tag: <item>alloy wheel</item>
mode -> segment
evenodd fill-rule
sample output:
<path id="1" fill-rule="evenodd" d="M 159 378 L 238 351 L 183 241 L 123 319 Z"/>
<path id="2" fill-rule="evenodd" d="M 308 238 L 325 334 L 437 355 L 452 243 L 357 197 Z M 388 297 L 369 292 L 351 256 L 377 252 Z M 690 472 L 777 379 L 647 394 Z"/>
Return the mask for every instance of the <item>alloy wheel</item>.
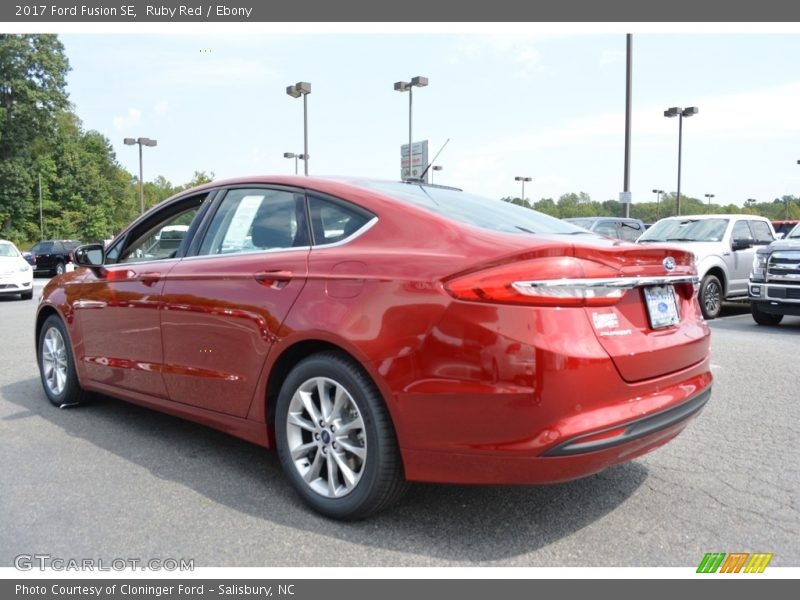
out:
<path id="1" fill-rule="evenodd" d="M 306 485 L 317 494 L 327 498 L 339 498 L 347 495 L 355 489 L 364 473 L 367 457 L 366 433 L 364 420 L 353 398 L 344 386 L 332 379 L 324 377 L 314 377 L 306 381 L 298 387 L 291 399 L 286 420 L 286 435 L 292 463 Z"/>
<path id="2" fill-rule="evenodd" d="M 45 383 L 52 394 L 57 396 L 62 394 L 66 386 L 68 369 L 67 354 L 66 345 L 63 337 L 57 328 L 51 326 L 46 333 L 43 341 L 42 352 L 42 358 L 43 376 Z"/>

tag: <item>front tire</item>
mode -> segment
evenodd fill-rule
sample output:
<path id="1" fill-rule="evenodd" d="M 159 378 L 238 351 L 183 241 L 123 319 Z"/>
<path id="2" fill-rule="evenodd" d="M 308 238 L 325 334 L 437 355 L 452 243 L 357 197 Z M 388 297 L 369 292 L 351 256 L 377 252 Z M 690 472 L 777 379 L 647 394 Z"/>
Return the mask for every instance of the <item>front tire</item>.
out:
<path id="1" fill-rule="evenodd" d="M 38 362 L 42 382 L 45 393 L 52 404 L 61 408 L 82 403 L 86 399 L 86 394 L 79 384 L 68 334 L 61 318 L 56 315 L 52 315 L 45 320 L 39 335 L 38 346 Z"/>
<path id="2" fill-rule="evenodd" d="M 751 301 L 751 313 L 754 320 L 757 324 L 767 326 L 777 326 L 782 320 L 784 315 L 778 314 L 774 314 L 761 311 L 757 303 Z"/>
<path id="3" fill-rule="evenodd" d="M 722 285 L 719 279 L 714 275 L 708 274 L 702 279 L 699 296 L 701 311 L 706 320 L 711 320 L 717 318 L 721 312 L 723 293 Z"/>
<path id="4" fill-rule="evenodd" d="M 282 466 L 294 488 L 311 507 L 328 517 L 349 520 L 365 518 L 385 508 L 400 497 L 406 488 L 401 458 L 390 416 L 377 387 L 356 363 L 335 352 L 326 352 L 310 356 L 298 363 L 285 380 L 277 401 L 275 422 L 276 444 Z"/>

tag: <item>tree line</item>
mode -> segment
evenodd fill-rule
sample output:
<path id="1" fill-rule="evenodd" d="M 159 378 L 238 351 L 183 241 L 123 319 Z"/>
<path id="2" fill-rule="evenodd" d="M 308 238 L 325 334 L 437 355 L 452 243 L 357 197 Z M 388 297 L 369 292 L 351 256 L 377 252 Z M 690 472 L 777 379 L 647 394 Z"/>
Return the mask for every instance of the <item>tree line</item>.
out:
<path id="1" fill-rule="evenodd" d="M 764 216 L 772 220 L 800 220 L 800 197 L 790 195 L 777 198 L 770 202 L 757 202 L 747 201 L 743 207 L 732 204 L 720 204 L 704 202 L 699 199 L 688 197 L 681 194 L 681 215 L 718 214 L 754 214 Z M 616 200 L 594 201 L 588 194 L 582 192 L 565 194 L 556 199 L 545 198 L 532 202 L 527 199 L 523 200 L 517 197 L 504 197 L 503 200 L 560 218 L 596 216 L 623 216 L 625 206 Z M 676 193 L 664 193 L 658 201 L 632 203 L 630 207 L 630 217 L 640 219 L 646 223 L 653 223 L 659 219 L 677 214 Z"/>
<path id="2" fill-rule="evenodd" d="M 139 179 L 120 166 L 109 140 L 97 131 L 86 131 L 73 109 L 66 90 L 66 77 L 70 67 L 62 45 L 56 35 L 24 35 L 0 34 L 0 236 L 25 247 L 42 237 L 61 239 L 72 238 L 87 241 L 98 241 L 112 237 L 139 214 Z M 174 185 L 161 176 L 144 185 L 145 206 L 150 207 L 182 189 L 212 180 L 214 176 L 198 170 L 191 182 L 184 185 Z"/>
<path id="3" fill-rule="evenodd" d="M 109 239 L 139 214 L 139 182 L 137 177 L 121 167 L 108 139 L 97 131 L 85 131 L 70 102 L 66 88 L 66 77 L 70 67 L 62 44 L 55 34 L 31 35 L 0 34 L 0 237 L 10 239 L 25 248 L 39 238 L 73 238 L 88 242 Z M 565 194 L 557 199 L 543 198 L 535 202 L 509 197 L 502 199 L 561 218 L 622 215 L 624 208 L 617 200 L 595 201 L 582 192 Z M 751 212 L 775 219 L 783 219 L 788 207 L 789 218 L 800 219 L 800 198 L 788 196 L 769 202 L 749 203 L 745 206 L 708 204 L 685 195 L 682 199 L 682 214 Z M 213 179 L 213 174 L 197 170 L 191 182 L 176 186 L 161 176 L 144 184 L 145 206 L 150 207 L 181 190 Z M 631 206 L 631 216 L 650 222 L 675 213 L 675 194 L 664 194 L 660 202 L 637 202 Z"/>

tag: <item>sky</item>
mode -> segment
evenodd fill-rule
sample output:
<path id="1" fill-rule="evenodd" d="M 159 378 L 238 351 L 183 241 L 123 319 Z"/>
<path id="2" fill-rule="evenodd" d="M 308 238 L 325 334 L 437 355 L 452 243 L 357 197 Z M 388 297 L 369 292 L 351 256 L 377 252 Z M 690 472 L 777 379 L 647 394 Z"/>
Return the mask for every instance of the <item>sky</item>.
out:
<path id="1" fill-rule="evenodd" d="M 138 148 L 122 145 L 125 137 L 157 138 L 158 147 L 144 149 L 144 178 L 149 181 L 161 174 L 174 184 L 188 183 L 195 171 L 213 172 L 218 179 L 242 175 L 294 173 L 294 161 L 283 157 L 284 152 L 303 153 L 303 102 L 286 95 L 286 86 L 305 80 L 313 86 L 308 99 L 310 175 L 353 175 L 395 179 L 400 178 L 400 146 L 408 140 L 408 94 L 394 91 L 393 83 L 419 75 L 429 77 L 429 86 L 413 90 L 413 141 L 429 140 L 430 158 L 449 140 L 436 162 L 435 181 L 489 197 L 520 196 L 521 187 L 515 176 L 531 177 L 524 194 L 531 200 L 584 191 L 594 200 L 617 199 L 623 189 L 626 27 L 593 31 L 591 27 L 529 26 L 503 28 L 473 26 L 450 34 L 439 28 L 359 28 L 355 30 L 270 28 L 232 27 L 133 29 L 103 33 L 59 32 L 72 68 L 68 78 L 68 93 L 85 128 L 99 131 L 111 141 L 120 164 L 138 174 Z M 634 203 L 655 201 L 654 187 L 673 193 L 677 185 L 678 119 L 665 119 L 662 111 L 673 106 L 698 106 L 699 114 L 683 121 L 682 194 L 699 198 L 711 192 L 716 203 L 742 205 L 748 197 L 767 202 L 787 194 L 800 195 L 800 32 L 727 33 L 725 27 L 691 27 L 686 30 L 634 32 L 630 187 Z"/>

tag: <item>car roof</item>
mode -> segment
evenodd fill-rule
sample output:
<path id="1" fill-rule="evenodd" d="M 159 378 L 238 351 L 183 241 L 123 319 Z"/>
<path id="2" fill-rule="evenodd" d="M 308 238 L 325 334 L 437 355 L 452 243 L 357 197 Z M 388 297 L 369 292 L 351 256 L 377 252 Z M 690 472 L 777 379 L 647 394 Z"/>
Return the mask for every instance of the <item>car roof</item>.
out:
<path id="1" fill-rule="evenodd" d="M 748 218 L 769 221 L 769 219 L 763 216 L 740 213 L 732 213 L 728 214 L 712 214 L 690 215 L 686 215 L 665 217 L 660 220 L 697 220 L 718 219 L 723 218 L 727 219 L 736 218 Z"/>
<path id="2" fill-rule="evenodd" d="M 636 218 L 626 217 L 604 216 L 589 216 L 585 217 L 577 217 L 567 218 L 561 219 L 569 222 L 578 221 L 589 221 L 610 220 L 626 222 L 634 222 L 638 223 L 642 221 Z"/>

